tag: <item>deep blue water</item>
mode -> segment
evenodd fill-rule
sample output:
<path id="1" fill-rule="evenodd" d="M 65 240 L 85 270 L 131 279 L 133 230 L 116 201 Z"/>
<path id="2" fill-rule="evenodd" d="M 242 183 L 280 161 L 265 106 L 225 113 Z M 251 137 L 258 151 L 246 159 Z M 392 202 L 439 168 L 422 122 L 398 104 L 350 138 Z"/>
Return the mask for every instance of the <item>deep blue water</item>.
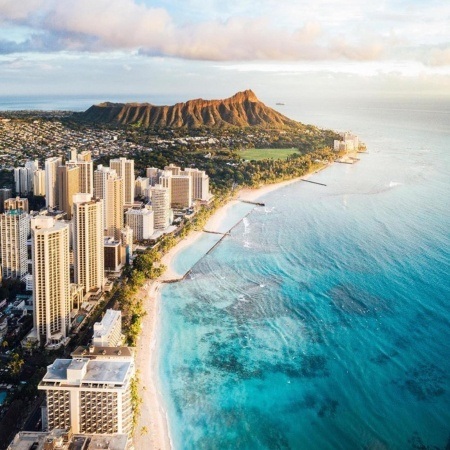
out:
<path id="1" fill-rule="evenodd" d="M 445 449 L 450 437 L 450 307 L 450 210 L 449 206 L 450 190 L 450 104 L 413 101 L 401 104 L 385 102 L 349 105 L 288 104 L 286 113 L 295 119 L 358 133 L 368 146 L 368 152 L 357 165 L 337 164 L 311 178 L 328 186 L 299 182 L 262 197 L 267 206 L 256 208 L 209 254 L 195 265 L 190 279 L 163 287 L 162 299 L 160 358 L 160 379 L 168 410 L 171 436 L 176 449 Z M 206 243 L 199 249 L 185 249 L 176 262 L 177 270 L 184 271 L 205 253 Z M 249 211 L 232 212 L 241 218 Z"/>

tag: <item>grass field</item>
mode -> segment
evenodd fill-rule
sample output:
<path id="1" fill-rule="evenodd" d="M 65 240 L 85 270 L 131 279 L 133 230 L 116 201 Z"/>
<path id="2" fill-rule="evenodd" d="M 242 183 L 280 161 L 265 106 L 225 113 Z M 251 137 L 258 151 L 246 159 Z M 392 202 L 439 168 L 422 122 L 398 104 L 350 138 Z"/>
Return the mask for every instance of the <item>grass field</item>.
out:
<path id="1" fill-rule="evenodd" d="M 276 159 L 286 159 L 290 155 L 294 153 L 298 153 L 298 150 L 294 148 L 288 149 L 280 149 L 267 148 L 263 149 L 251 149 L 241 150 L 239 153 L 243 159 L 247 160 L 251 160 Z"/>

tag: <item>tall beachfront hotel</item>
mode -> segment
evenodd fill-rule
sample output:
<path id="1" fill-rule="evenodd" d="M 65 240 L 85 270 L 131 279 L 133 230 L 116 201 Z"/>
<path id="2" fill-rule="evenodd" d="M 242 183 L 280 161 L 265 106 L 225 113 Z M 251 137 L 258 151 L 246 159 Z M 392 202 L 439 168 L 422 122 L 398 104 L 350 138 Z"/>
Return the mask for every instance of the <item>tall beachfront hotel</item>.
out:
<path id="1" fill-rule="evenodd" d="M 68 164 L 59 166 L 57 173 L 58 199 L 58 206 L 60 210 L 65 212 L 67 220 L 71 220 L 72 216 L 73 202 L 73 196 L 80 192 L 80 169 L 75 163 L 69 163 Z"/>
<path id="2" fill-rule="evenodd" d="M 48 216 L 37 216 L 31 219 L 31 229 L 33 276 L 34 333 L 38 342 L 48 345 L 60 345 L 68 335 L 70 323 L 70 279 L 69 256 L 69 225 Z"/>
<path id="3" fill-rule="evenodd" d="M 131 434 L 133 416 L 132 412 L 131 383 L 135 373 L 134 361 L 132 356 L 121 356 L 120 348 L 102 347 L 101 356 L 91 359 L 89 354 L 84 357 L 79 357 L 72 359 L 56 359 L 51 365 L 47 367 L 47 371 L 38 388 L 46 392 L 47 405 L 46 410 L 47 421 L 49 430 L 71 428 L 73 433 L 94 434 L 113 434 L 118 433 Z"/>
<path id="4" fill-rule="evenodd" d="M 158 184 L 151 188 L 151 201 L 152 209 L 154 213 L 154 229 L 163 229 L 167 228 L 170 224 L 170 216 L 171 212 L 170 207 L 170 190 Z"/>
<path id="5" fill-rule="evenodd" d="M 0 215 L 0 243 L 2 267 L 2 274 L 3 278 L 22 278 L 28 271 L 27 242 L 30 226 L 30 219 L 28 214 L 22 209 L 11 209 Z"/>
<path id="6" fill-rule="evenodd" d="M 134 160 L 130 160 L 125 158 L 119 158 L 115 159 L 110 159 L 110 165 L 111 169 L 115 170 L 118 176 L 123 178 L 124 186 L 124 205 L 131 206 L 134 202 L 135 183 L 134 164 Z"/>
<path id="7" fill-rule="evenodd" d="M 94 196 L 104 200 L 103 224 L 106 236 L 114 236 L 118 241 L 120 238 L 120 230 L 123 228 L 124 222 L 123 202 L 124 198 L 124 185 L 123 178 L 118 176 L 115 170 L 110 168 L 99 165 L 94 173 Z"/>
<path id="8" fill-rule="evenodd" d="M 58 202 L 57 175 L 58 167 L 62 165 L 62 157 L 53 157 L 45 160 L 45 188 L 46 202 L 46 206 L 52 208 L 57 206 Z"/>
<path id="9" fill-rule="evenodd" d="M 73 239 L 74 261 L 74 269 L 75 283 L 82 286 L 85 297 L 89 293 L 98 293 L 102 291 L 104 284 L 104 251 L 103 247 L 104 241 L 103 218 L 103 200 L 97 198 L 93 199 L 91 194 L 80 193 L 73 196 Z"/>

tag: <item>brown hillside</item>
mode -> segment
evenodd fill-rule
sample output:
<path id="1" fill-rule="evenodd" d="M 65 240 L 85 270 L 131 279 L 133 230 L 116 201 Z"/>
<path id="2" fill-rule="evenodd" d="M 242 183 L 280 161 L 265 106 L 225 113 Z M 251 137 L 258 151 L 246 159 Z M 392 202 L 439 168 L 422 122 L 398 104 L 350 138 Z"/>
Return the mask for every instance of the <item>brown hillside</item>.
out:
<path id="1" fill-rule="evenodd" d="M 107 102 L 92 106 L 81 115 L 81 119 L 90 122 L 125 124 L 135 124 L 140 123 L 142 127 L 153 128 L 194 128 L 203 127 L 220 128 L 233 126 L 242 127 L 255 126 L 275 128 L 289 128 L 299 124 L 288 118 L 259 101 L 251 90 L 246 90 L 224 100 L 205 100 L 201 99 L 191 100 L 185 103 L 178 103 L 172 106 L 157 106 L 147 103 L 113 103 Z"/>

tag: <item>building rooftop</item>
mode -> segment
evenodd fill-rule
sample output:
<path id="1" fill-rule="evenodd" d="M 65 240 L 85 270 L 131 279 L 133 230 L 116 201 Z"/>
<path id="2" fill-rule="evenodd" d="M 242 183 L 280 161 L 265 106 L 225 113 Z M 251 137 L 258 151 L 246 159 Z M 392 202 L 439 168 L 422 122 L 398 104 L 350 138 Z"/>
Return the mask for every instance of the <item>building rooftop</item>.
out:
<path id="1" fill-rule="evenodd" d="M 50 442 L 56 444 L 53 448 L 60 450 L 126 450 L 128 439 L 126 434 L 102 435 L 72 435 L 66 430 L 55 429 L 50 432 L 32 432 L 22 431 L 17 434 L 9 446 L 7 450 L 43 450 L 46 443 L 52 445 Z"/>
<path id="2" fill-rule="evenodd" d="M 58 382 L 64 384 L 82 384 L 86 383 L 109 384 L 124 384 L 127 378 L 127 376 L 133 365 L 132 361 L 120 360 L 113 361 L 111 360 L 100 360 L 84 358 L 78 358 L 74 359 L 56 359 L 53 364 L 47 367 L 47 371 L 41 383 L 54 382 Z M 67 372 L 69 368 L 69 371 L 75 370 L 79 370 L 82 375 L 81 380 L 71 380 Z"/>
<path id="3" fill-rule="evenodd" d="M 10 209 L 12 210 L 5 211 L 5 214 L 13 216 L 24 214 L 26 214 L 24 210 L 22 209 Z"/>
<path id="4" fill-rule="evenodd" d="M 121 311 L 110 309 L 108 309 L 105 314 L 101 321 L 94 324 L 94 338 L 99 338 L 106 335 L 110 333 L 112 327 L 116 322 L 121 320 Z"/>
<path id="5" fill-rule="evenodd" d="M 122 243 L 118 240 L 114 239 L 114 237 L 110 236 L 105 236 L 104 239 L 104 246 L 117 246 L 121 244 Z"/>
<path id="6" fill-rule="evenodd" d="M 113 347 L 95 346 L 87 347 L 79 346 L 70 355 L 74 358 L 88 358 L 92 359 L 101 358 L 108 359 L 113 358 L 132 359 L 134 355 L 133 348 L 129 347 Z"/>

